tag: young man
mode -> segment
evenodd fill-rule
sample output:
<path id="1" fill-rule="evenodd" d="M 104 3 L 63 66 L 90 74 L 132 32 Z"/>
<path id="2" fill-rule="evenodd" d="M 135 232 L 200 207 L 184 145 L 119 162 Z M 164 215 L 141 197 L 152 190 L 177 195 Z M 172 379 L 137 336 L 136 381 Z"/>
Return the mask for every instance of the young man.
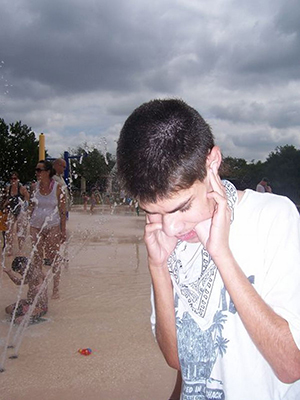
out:
<path id="1" fill-rule="evenodd" d="M 221 163 L 221 153 L 215 142 L 209 126 L 196 111 L 180 100 L 154 100 L 141 106 L 132 113 L 123 126 L 118 143 L 117 158 L 119 177 L 127 194 L 137 199 L 146 213 L 145 240 L 153 289 L 153 308 L 152 321 L 158 343 L 169 365 L 179 371 L 177 384 L 171 399 L 193 400 L 208 399 L 251 400 L 300 399 L 300 274 L 300 222 L 296 207 L 286 198 L 270 194 L 262 195 L 251 190 L 239 191 L 228 181 L 221 181 L 218 171 Z"/>

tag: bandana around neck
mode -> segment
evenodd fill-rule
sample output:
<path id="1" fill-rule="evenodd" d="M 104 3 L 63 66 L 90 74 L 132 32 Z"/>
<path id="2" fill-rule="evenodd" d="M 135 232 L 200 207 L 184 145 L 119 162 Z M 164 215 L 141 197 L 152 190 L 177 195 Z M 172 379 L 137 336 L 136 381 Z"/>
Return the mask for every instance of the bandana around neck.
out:
<path id="1" fill-rule="evenodd" d="M 217 268 L 210 255 L 201 243 L 190 243 L 178 241 L 176 248 L 170 256 L 168 260 L 168 267 L 172 280 L 175 294 L 178 298 L 177 313 L 181 314 L 186 311 L 190 313 L 201 329 L 208 329 L 212 323 L 216 310 L 218 309 L 220 292 L 223 286 L 222 280 Z M 237 191 L 233 184 L 225 180 L 222 182 L 225 188 L 228 205 L 231 211 L 231 224 L 234 218 L 234 208 L 238 201 Z"/>

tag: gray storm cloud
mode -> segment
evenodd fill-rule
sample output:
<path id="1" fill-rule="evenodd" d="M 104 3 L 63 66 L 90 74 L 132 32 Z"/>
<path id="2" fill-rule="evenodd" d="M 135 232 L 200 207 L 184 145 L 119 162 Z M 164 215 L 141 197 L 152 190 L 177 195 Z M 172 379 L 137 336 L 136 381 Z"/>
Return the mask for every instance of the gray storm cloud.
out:
<path id="1" fill-rule="evenodd" d="M 69 0 L 48 2 L 19 0 L 2 4 L 0 16 L 1 79 L 0 84 L 0 115 L 7 123 L 22 120 L 37 133 L 44 132 L 46 136 L 46 146 L 54 157 L 84 139 L 96 142 L 100 136 L 106 137 L 109 149 L 113 153 L 120 127 L 130 112 L 141 103 L 156 97 L 181 97 L 196 108 L 212 125 L 217 139 L 223 147 L 223 154 L 250 159 L 263 159 L 279 145 L 291 144 L 300 147 L 299 114 L 300 8 L 298 1 L 268 0 L 263 2 L 235 1 L 177 1 L 165 0 L 149 2 L 143 1 L 85 1 Z M 255 137 L 263 138 L 258 142 Z"/>

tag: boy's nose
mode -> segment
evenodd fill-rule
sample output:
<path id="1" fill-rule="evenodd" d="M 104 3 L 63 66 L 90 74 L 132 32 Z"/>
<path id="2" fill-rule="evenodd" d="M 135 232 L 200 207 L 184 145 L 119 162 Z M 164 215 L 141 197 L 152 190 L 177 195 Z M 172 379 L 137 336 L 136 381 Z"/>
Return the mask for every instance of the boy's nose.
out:
<path id="1" fill-rule="evenodd" d="M 162 227 L 163 225 L 163 231 L 164 231 L 166 235 L 171 237 L 176 236 L 182 233 L 183 229 L 183 224 L 180 220 L 179 215 L 178 217 L 177 213 L 172 213 L 174 214 L 167 214 L 163 216 Z"/>

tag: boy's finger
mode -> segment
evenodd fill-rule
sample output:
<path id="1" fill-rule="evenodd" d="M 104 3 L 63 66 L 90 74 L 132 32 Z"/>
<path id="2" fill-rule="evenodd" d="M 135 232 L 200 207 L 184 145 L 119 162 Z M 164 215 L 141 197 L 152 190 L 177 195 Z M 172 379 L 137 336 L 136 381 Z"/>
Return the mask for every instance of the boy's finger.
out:
<path id="1" fill-rule="evenodd" d="M 146 223 L 145 229 L 145 233 L 148 234 L 152 233 L 159 230 L 162 230 L 162 224 L 160 223 L 148 223 L 147 225 Z"/>
<path id="2" fill-rule="evenodd" d="M 210 180 L 213 190 L 220 194 L 220 195 L 225 196 L 225 190 L 220 178 L 217 172 L 212 168 L 209 169 L 210 176 Z"/>

